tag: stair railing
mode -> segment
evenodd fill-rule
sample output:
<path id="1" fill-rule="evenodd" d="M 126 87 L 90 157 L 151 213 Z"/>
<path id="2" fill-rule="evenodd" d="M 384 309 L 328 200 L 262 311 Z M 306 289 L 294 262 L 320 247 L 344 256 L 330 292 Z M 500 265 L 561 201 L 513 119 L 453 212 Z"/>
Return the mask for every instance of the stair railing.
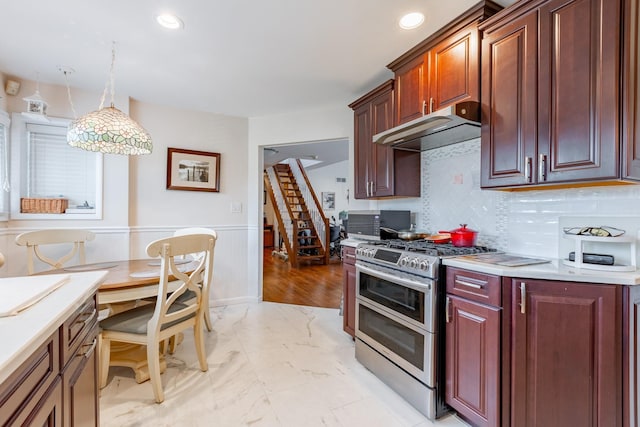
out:
<path id="1" fill-rule="evenodd" d="M 322 207 L 316 195 L 304 170 L 304 167 L 299 159 L 289 159 L 288 163 L 290 167 L 306 205 L 324 251 L 327 262 L 329 258 L 329 223 L 323 212 Z"/>
<path id="2" fill-rule="evenodd" d="M 297 251 L 296 246 L 298 240 L 293 237 L 297 235 L 297 222 L 295 221 L 288 205 L 285 201 L 285 196 L 280 182 L 273 166 L 266 169 L 267 175 L 267 180 L 266 184 L 272 190 L 268 192 L 271 198 L 280 228 L 281 234 L 284 230 L 284 241 L 292 266 L 297 264 L 296 255 Z"/>

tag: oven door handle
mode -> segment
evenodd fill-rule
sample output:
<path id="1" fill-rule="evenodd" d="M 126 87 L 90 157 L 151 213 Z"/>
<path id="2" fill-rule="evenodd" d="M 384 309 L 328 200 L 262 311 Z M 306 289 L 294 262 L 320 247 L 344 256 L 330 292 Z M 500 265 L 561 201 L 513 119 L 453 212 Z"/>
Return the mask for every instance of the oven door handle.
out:
<path id="1" fill-rule="evenodd" d="M 356 262 L 356 270 L 362 271 L 371 275 L 388 281 L 392 283 L 396 283 L 413 288 L 414 289 L 421 290 L 427 287 L 428 290 L 431 290 L 431 283 L 432 279 L 426 278 L 425 282 L 421 282 L 395 276 L 392 275 L 379 270 L 373 269 Z"/>

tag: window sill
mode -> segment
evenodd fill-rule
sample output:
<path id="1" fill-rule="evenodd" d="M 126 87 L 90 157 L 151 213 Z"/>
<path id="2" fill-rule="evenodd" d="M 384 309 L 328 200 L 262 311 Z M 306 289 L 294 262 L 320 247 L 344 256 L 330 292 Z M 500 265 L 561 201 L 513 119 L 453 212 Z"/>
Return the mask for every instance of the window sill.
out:
<path id="1" fill-rule="evenodd" d="M 102 219 L 101 214 L 97 213 L 96 210 L 86 210 L 89 212 L 83 213 L 65 213 L 61 214 L 41 213 L 21 213 L 19 212 L 11 213 L 11 219 L 14 220 L 81 220 L 85 219 L 87 220 Z"/>

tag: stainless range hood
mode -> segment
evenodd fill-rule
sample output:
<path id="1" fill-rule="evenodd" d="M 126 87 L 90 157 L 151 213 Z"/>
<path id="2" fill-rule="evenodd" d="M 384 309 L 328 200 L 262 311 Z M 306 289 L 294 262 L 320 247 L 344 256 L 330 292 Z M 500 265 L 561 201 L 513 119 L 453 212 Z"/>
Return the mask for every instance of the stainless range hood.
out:
<path id="1" fill-rule="evenodd" d="M 377 134 L 373 136 L 373 142 L 378 144 L 389 145 L 394 148 L 415 151 L 424 151 L 480 137 L 480 104 L 475 101 L 466 101 L 445 108 Z"/>

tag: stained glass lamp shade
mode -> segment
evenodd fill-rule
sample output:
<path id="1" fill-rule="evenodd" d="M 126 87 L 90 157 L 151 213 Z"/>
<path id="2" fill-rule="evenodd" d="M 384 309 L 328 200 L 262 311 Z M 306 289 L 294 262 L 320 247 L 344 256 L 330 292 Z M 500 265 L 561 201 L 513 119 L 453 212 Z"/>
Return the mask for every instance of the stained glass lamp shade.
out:
<path id="1" fill-rule="evenodd" d="M 148 154 L 152 153 L 152 142 L 151 137 L 147 131 L 125 114 L 111 105 L 85 115 L 73 121 L 68 128 L 67 141 L 69 145 L 91 151 L 114 154 L 131 155 Z"/>
<path id="2" fill-rule="evenodd" d="M 71 146 L 86 150 L 111 154 L 133 155 L 148 154 L 152 152 L 152 142 L 150 134 L 130 117 L 114 107 L 115 90 L 114 83 L 115 41 L 112 48 L 112 58 L 109 79 L 105 87 L 98 110 L 89 113 L 71 122 L 67 132 L 67 142 Z M 103 108 L 106 94 L 110 88 L 111 103 L 109 107 Z"/>

